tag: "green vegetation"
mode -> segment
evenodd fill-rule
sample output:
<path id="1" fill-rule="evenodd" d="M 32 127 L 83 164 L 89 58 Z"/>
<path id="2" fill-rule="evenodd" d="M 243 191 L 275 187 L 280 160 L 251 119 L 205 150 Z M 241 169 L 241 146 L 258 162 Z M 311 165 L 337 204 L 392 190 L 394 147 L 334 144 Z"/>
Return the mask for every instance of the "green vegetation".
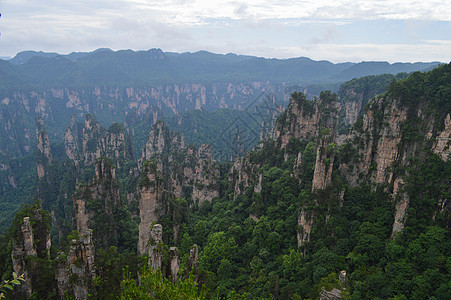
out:
<path id="1" fill-rule="evenodd" d="M 166 300 L 177 299 L 196 300 L 211 299 L 207 298 L 205 289 L 199 290 L 197 282 L 194 279 L 193 274 L 184 280 L 178 280 L 177 283 L 172 283 L 170 279 L 162 278 L 161 270 L 153 271 L 147 266 L 142 268 L 139 279 L 140 284 L 138 285 L 135 279 L 132 279 L 130 272 L 124 272 L 124 278 L 121 283 L 122 292 L 120 298 L 121 300 L 138 299 L 147 299 L 149 300 L 156 299 Z"/>
<path id="2" fill-rule="evenodd" d="M 4 281 L 0 283 L 0 299 L 6 299 L 6 294 L 12 292 L 10 291 L 14 291 L 14 286 L 20 286 L 21 282 L 23 282 L 24 281 L 23 274 L 19 276 L 14 272 L 11 274 L 13 275 L 13 279 L 9 280 L 2 280 Z"/>
<path id="3" fill-rule="evenodd" d="M 83 204 L 88 226 L 92 231 L 95 254 L 95 272 L 85 283 L 81 275 L 71 274 L 69 284 L 86 283 L 89 287 L 89 298 L 102 299 L 318 299 L 321 292 L 338 289 L 344 299 L 451 299 L 450 185 L 451 160 L 445 161 L 431 150 L 446 115 L 451 112 L 451 64 L 426 73 L 415 73 L 401 80 L 389 75 L 352 81 L 348 88 L 367 97 L 387 90 L 380 100 L 383 106 L 397 100 L 407 111 L 407 119 L 398 125 L 402 139 L 399 148 L 407 157 L 400 155 L 390 167 L 393 172 L 391 180 L 377 186 L 370 177 L 381 165 L 372 160 L 368 164 L 369 174 L 359 177 L 356 162 L 363 160 L 362 147 L 372 142 L 376 146 L 387 117 L 370 102 L 365 111 L 373 110 L 374 128 L 364 128 L 362 117 L 354 126 L 356 138 L 341 145 L 331 140 L 324 144 L 329 156 L 322 162 L 328 165 L 334 160 L 331 182 L 325 189 L 312 191 L 319 141 L 334 132 L 323 124 L 318 124 L 315 138 L 307 139 L 290 138 L 282 150 L 273 139 L 267 140 L 240 160 L 240 173 L 227 162 L 219 162 L 219 196 L 199 204 L 190 200 L 194 182 L 185 183 L 177 198 L 169 188 L 168 180 L 179 181 L 187 166 L 198 172 L 194 155 L 179 150 L 166 143 L 164 153 L 144 162 L 137 162 L 130 156 L 97 158 L 97 166 L 57 158 L 45 163 L 45 176 L 37 181 L 35 174 L 21 168 L 32 167 L 39 156 L 25 160 L 10 160 L 10 164 L 21 165 L 10 172 L 24 171 L 18 178 L 31 182 L 18 184 L 27 188 L 25 195 L 43 200 L 25 206 L 17 213 L 8 233 L 0 238 L 0 270 L 3 275 L 1 289 L 9 289 L 21 282 L 17 275 L 8 281 L 12 271 L 12 248 L 24 242 L 23 219 L 29 217 L 37 253 L 24 258 L 25 267 L 31 279 L 32 299 L 55 299 L 57 291 L 56 270 L 58 264 L 66 262 L 72 240 L 79 241 L 83 234 L 78 232 L 72 218 Z M 228 140 L 218 141 L 228 122 L 245 116 L 246 112 L 231 114 L 229 109 L 212 112 L 199 111 L 183 113 L 168 121 L 169 125 L 185 132 L 185 139 L 195 144 L 188 147 L 191 151 L 202 143 L 216 141 L 221 149 L 215 157 L 225 160 L 231 156 L 227 149 Z M 162 268 L 154 272 L 148 264 L 148 257 L 137 257 L 140 189 L 161 186 L 161 205 L 157 205 L 159 220 L 163 227 L 163 243 L 157 245 L 162 257 Z M 407 199 L 408 204 L 401 231 L 393 235 L 397 204 Z M 180 267 L 177 280 L 173 282 L 169 276 L 171 272 L 170 245 L 178 248 Z M 306 113 L 315 106 L 301 93 L 295 93 L 292 100 L 306 107 Z M 321 97 L 324 110 L 338 97 L 330 92 L 322 92 Z M 119 134 L 126 131 L 121 124 L 115 122 L 104 134 Z M 99 140 L 94 132 L 91 140 L 85 142 L 89 151 L 96 152 Z M 194 243 L 199 250 L 198 263 L 194 266 L 190 253 Z M 163 127 L 162 137 L 171 141 L 180 137 Z M 403 178 L 402 185 L 394 198 L 392 181 Z M 356 182 L 348 182 L 344 170 L 356 175 Z M 196 181 L 196 188 L 204 192 L 210 185 Z M 71 263 L 81 269 L 84 261 L 79 257 Z M 434 124 L 430 139 L 424 138 L 429 132 L 428 121 Z M 48 249 L 47 238 L 51 234 L 54 248 Z M 109 62 L 109 54 L 102 53 L 102 64 Z M 169 165 L 176 171 L 167 176 Z M 20 195 L 5 189 L 9 196 Z M 198 56 L 216 59 L 204 53 Z M 330 111 L 321 111 L 325 115 L 332 115 Z M 425 117 L 417 114 L 419 107 Z M 40 59 L 29 63 L 40 64 Z M 357 100 L 349 98 L 342 103 Z"/>

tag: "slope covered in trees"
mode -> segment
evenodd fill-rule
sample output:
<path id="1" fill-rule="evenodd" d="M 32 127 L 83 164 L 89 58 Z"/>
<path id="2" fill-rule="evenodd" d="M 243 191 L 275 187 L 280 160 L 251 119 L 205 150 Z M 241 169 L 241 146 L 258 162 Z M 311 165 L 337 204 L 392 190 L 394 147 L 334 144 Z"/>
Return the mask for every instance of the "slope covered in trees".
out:
<path id="1" fill-rule="evenodd" d="M 8 234 L 3 237 L 0 255 L 2 271 L 7 279 L 19 265 L 29 271 L 21 292 L 40 299 L 53 298 L 64 289 L 74 296 L 92 296 L 99 299 L 127 298 L 145 295 L 158 298 L 164 291 L 187 298 L 237 298 L 316 299 L 328 293 L 351 299 L 422 299 L 426 298 L 447 299 L 451 298 L 451 241 L 450 236 L 451 156 L 451 65 L 444 65 L 425 73 L 414 73 L 403 79 L 387 76 L 365 78 L 346 83 L 337 95 L 327 91 L 311 102 L 303 93 L 293 93 L 287 109 L 278 117 L 272 137 L 263 140 L 250 152 L 232 162 L 215 162 L 209 145 L 187 145 L 184 136 L 171 131 L 163 122 L 157 122 L 150 132 L 143 153 L 131 155 L 124 129 L 116 124 L 106 131 L 90 116 L 80 128 L 74 125 L 67 129 L 65 150 L 67 158 L 45 159 L 46 147 L 42 145 L 37 156 L 42 167 L 37 184 L 45 211 L 37 203 L 18 214 Z M 29 260 L 10 262 L 11 252 L 30 251 Z M 52 246 L 43 242 L 52 231 Z M 24 241 L 31 236 L 39 241 L 30 244 Z M 42 127 L 42 142 L 46 140 Z"/>

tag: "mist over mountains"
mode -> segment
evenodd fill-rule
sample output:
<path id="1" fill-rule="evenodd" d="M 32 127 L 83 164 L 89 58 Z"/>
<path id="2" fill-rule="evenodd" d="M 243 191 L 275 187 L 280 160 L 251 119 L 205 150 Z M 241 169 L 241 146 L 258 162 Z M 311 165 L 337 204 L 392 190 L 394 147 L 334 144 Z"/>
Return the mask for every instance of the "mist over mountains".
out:
<path id="1" fill-rule="evenodd" d="M 22 87 L 79 87 L 100 85 L 139 86 L 154 84 L 163 84 L 187 82 L 191 83 L 267 81 L 300 84 L 336 83 L 368 75 L 375 75 L 387 73 L 392 74 L 403 72 L 424 71 L 437 66 L 440 62 L 395 63 L 381 62 L 339 63 L 335 64 L 328 61 L 315 61 L 305 57 L 285 59 L 273 59 L 229 53 L 225 55 L 201 51 L 193 53 L 180 53 L 164 52 L 160 49 L 152 49 L 145 51 L 137 51 L 127 50 L 113 51 L 109 49 L 102 48 L 91 52 L 75 52 L 65 55 L 50 53 L 30 51 L 19 52 L 14 58 L 7 61 L 0 61 L 0 75 L 1 79 L 0 88 L 4 89 L 11 86 Z"/>

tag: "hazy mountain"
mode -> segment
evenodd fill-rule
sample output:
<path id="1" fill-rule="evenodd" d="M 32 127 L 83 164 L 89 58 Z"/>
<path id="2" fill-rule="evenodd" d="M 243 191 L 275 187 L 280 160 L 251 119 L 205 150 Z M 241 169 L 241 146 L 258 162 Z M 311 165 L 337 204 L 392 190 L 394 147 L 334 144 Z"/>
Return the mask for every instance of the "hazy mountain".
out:
<path id="1" fill-rule="evenodd" d="M 55 53 L 49 53 L 30 51 L 21 52 L 8 62 L 13 66 L 1 65 L 2 70 L 8 68 L 12 76 L 23 78 L 27 83 L 44 87 L 62 86 L 109 85 L 130 85 L 135 86 L 166 83 L 195 82 L 242 82 L 265 81 L 308 84 L 341 82 L 357 77 L 387 73 L 393 74 L 425 70 L 438 65 L 438 62 L 422 63 L 398 63 L 390 64 L 386 62 L 341 63 L 335 64 L 328 61 L 315 61 L 304 57 L 285 59 L 268 59 L 259 57 L 231 54 L 222 55 L 203 51 L 192 53 L 166 53 L 159 49 L 151 49 L 147 51 L 120 50 L 115 52 L 109 49 L 99 49 L 92 52 L 81 52 L 62 55 Z"/>

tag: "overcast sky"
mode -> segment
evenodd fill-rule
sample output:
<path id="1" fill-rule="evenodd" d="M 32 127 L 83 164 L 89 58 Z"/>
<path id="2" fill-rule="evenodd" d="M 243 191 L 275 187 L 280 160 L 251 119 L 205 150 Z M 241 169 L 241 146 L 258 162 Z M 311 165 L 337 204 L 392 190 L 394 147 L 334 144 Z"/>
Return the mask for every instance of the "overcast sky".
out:
<path id="1" fill-rule="evenodd" d="M 160 48 L 164 51 L 181 52 L 205 50 L 217 53 L 233 53 L 275 58 L 284 58 L 305 56 L 317 60 L 328 60 L 334 62 L 373 60 L 395 62 L 436 61 L 451 62 L 451 0 L 384 0 L 372 1 L 350 0 L 283 0 L 218 1 L 208 0 L 161 0 L 157 1 L 129 0 L 0 0 L 0 56 L 12 56 L 21 51 L 30 50 L 65 53 L 84 51 L 92 51 L 98 48 L 145 50 L 152 48 Z"/>

